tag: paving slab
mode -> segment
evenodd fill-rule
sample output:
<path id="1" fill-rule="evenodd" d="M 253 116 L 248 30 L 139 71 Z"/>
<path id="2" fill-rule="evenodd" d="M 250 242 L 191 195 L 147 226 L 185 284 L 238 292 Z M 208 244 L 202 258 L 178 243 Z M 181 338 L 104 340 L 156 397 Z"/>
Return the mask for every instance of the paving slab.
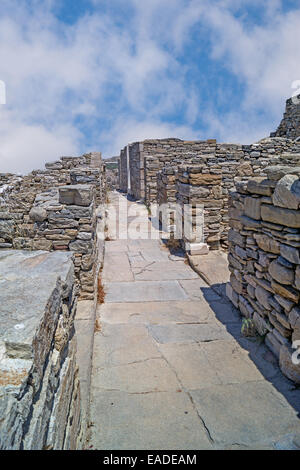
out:
<path id="1" fill-rule="evenodd" d="M 142 268 L 133 268 L 134 278 L 137 280 L 167 280 L 194 279 L 198 279 L 198 275 L 188 266 L 182 261 L 176 263 L 169 260 L 167 261 L 157 262 L 153 262 L 149 264 Z"/>
<path id="2" fill-rule="evenodd" d="M 188 299 L 187 295 L 177 281 L 138 281 L 134 282 L 105 282 L 106 294 L 105 302 L 142 302 L 157 301 L 180 300 Z"/>
<path id="3" fill-rule="evenodd" d="M 153 338 L 150 336 L 146 327 L 141 325 L 111 325 L 102 322 L 102 331 L 96 334 L 94 344 L 94 354 L 96 359 L 94 363 L 95 368 L 107 367 L 111 367 L 116 365 L 127 364 L 152 358 L 160 358 L 162 357 Z"/>
<path id="4" fill-rule="evenodd" d="M 107 253 L 105 257 L 105 262 L 103 270 L 103 274 L 102 277 L 104 281 L 111 282 L 116 282 L 133 281 L 134 277 L 131 268 L 128 257 L 126 252 L 121 252 L 119 253 Z"/>
<path id="5" fill-rule="evenodd" d="M 138 394 L 130 394 L 118 392 L 99 392 L 94 390 L 91 406 L 91 413 L 93 417 L 92 439 L 89 444 L 95 449 L 104 450 L 110 449 L 115 450 L 177 450 L 185 449 L 198 450 L 211 449 L 212 445 L 202 424 L 187 394 L 180 392 L 173 392 Z"/>
<path id="6" fill-rule="evenodd" d="M 183 387 L 189 390 L 206 388 L 218 384 L 222 383 L 215 369 L 211 365 L 207 359 L 205 352 L 201 349 L 197 343 L 185 344 L 180 344 L 177 343 L 173 344 L 161 344 L 159 348 L 161 352 L 171 366 L 176 372 L 178 378 Z"/>
<path id="7" fill-rule="evenodd" d="M 170 301 L 166 302 L 148 302 L 126 303 L 105 303 L 98 308 L 98 313 L 102 320 L 108 323 L 115 324 L 130 324 L 134 323 L 147 324 L 191 323 L 193 324 L 200 323 L 214 323 L 215 319 L 214 312 L 207 303 L 199 305 L 199 302 L 189 301 Z"/>
<path id="8" fill-rule="evenodd" d="M 191 395 L 199 413 L 206 425 L 215 444 L 223 447 L 232 443 L 252 446 L 257 443 L 264 444 L 274 443 L 286 435 L 299 432 L 299 420 L 295 411 L 284 398 L 271 384 L 265 381 L 238 384 L 218 385 L 201 390 L 192 390 Z"/>
<path id="9" fill-rule="evenodd" d="M 214 370 L 222 384 L 239 383 L 262 380 L 265 378 L 253 361 L 250 359 L 247 351 L 242 349 L 236 341 L 226 341 L 220 340 L 218 341 L 214 341 L 207 343 L 201 343 L 199 347 L 205 356 L 212 370 Z"/>
<path id="10" fill-rule="evenodd" d="M 121 391 L 129 393 L 145 393 L 163 391 L 176 391 L 181 389 L 180 384 L 177 379 L 175 374 L 168 365 L 164 359 L 158 358 L 153 359 L 148 359 L 118 366 L 102 368 L 98 368 L 94 361 L 94 365 L 93 376 L 94 374 L 93 386 L 100 390 Z"/>
<path id="11" fill-rule="evenodd" d="M 300 407 L 299 391 L 292 388 L 291 382 L 281 375 L 276 359 L 258 339 L 242 337 L 240 314 L 223 295 L 228 274 L 227 263 L 224 253 L 211 252 L 207 257 L 198 257 L 200 278 L 184 261 L 181 251 L 172 254 L 161 241 L 141 238 L 106 242 L 104 269 L 106 302 L 97 309 L 102 331 L 95 333 L 92 377 L 91 428 L 91 445 L 96 449 L 250 449 L 294 449 L 300 432 L 298 414 Z M 118 224 L 126 238 L 127 221 Z M 131 201 L 128 205 L 134 211 L 137 205 Z M 149 234 L 142 230 L 140 236 L 148 238 Z M 130 222 L 135 223 L 132 212 Z M 149 218 L 145 209 L 143 217 Z"/>
<path id="12" fill-rule="evenodd" d="M 232 336 L 227 332 L 225 328 L 219 325 L 211 323 L 207 324 L 185 324 L 153 325 L 149 325 L 148 328 L 150 333 L 157 342 L 162 344 L 167 343 L 188 343 L 195 342 L 212 341 L 220 339 L 226 339 L 231 340 Z"/>
<path id="13" fill-rule="evenodd" d="M 210 299 L 208 300 L 216 300 L 216 301 L 220 300 L 220 296 L 216 293 L 206 284 L 204 280 L 200 279 L 194 279 L 192 280 L 180 280 L 179 282 L 182 287 L 188 296 L 191 300 L 203 300 L 204 294 L 205 291 L 208 294 L 210 291 Z"/>
<path id="14" fill-rule="evenodd" d="M 188 256 L 189 261 L 194 270 L 208 283 L 208 285 L 212 286 L 229 282 L 230 278 L 230 273 L 228 267 L 227 253 L 223 251 L 219 250 L 214 250 L 205 255 L 196 255 Z"/>

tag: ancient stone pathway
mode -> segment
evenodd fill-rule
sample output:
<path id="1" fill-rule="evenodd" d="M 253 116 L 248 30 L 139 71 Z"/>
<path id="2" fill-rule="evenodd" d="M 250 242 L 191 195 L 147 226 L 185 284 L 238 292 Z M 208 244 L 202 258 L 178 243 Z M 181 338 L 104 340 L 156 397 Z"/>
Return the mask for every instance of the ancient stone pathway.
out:
<path id="1" fill-rule="evenodd" d="M 172 255 L 160 240 L 118 240 L 106 242 L 103 278 L 106 294 L 105 303 L 97 309 L 102 331 L 95 333 L 91 392 L 91 438 L 88 445 L 95 449 L 247 449 L 296 449 L 300 433 L 298 414 L 300 407 L 299 391 L 279 371 L 275 358 L 264 345 L 257 340 L 244 338 L 241 334 L 241 320 L 238 313 L 222 294 L 222 286 L 217 292 L 206 284 L 185 262 L 182 254 Z M 137 203 L 128 202 L 129 207 L 142 211 L 142 218 L 147 219 L 147 210 Z M 116 206 L 119 193 L 113 193 L 113 202 Z"/>

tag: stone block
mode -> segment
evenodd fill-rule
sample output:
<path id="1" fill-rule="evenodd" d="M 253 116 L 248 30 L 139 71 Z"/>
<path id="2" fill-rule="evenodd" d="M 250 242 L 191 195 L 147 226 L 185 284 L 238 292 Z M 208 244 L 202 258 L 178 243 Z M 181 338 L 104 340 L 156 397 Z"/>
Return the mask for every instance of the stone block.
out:
<path id="1" fill-rule="evenodd" d="M 191 255 L 205 255 L 209 253 L 209 248 L 207 244 L 205 243 L 189 243 L 189 242 L 185 244 L 185 247 L 186 251 L 190 252 Z"/>
<path id="2" fill-rule="evenodd" d="M 272 206 L 273 205 L 262 204 L 261 209 L 261 215 L 263 220 L 269 222 L 293 228 L 300 228 L 300 211 L 278 207 Z"/>
<path id="3" fill-rule="evenodd" d="M 40 207 L 34 207 L 30 210 L 29 215 L 30 219 L 35 222 L 42 222 L 47 219 L 47 212 L 44 208 Z"/>
<path id="4" fill-rule="evenodd" d="M 73 185 L 65 186 L 59 187 L 59 203 L 69 205 L 88 206 L 92 203 L 94 194 L 93 188 L 89 185 Z"/>
<path id="5" fill-rule="evenodd" d="M 286 175 L 279 180 L 276 186 L 274 193 L 272 197 L 273 203 L 276 206 L 282 207 L 290 209 L 298 209 L 300 205 L 300 181 L 298 176 L 294 175 Z"/>
<path id="6" fill-rule="evenodd" d="M 281 284 L 288 285 L 292 285 L 294 281 L 295 275 L 294 276 L 294 271 L 283 266 L 276 260 L 275 260 L 270 263 L 268 270 L 273 279 L 274 279 Z"/>
<path id="7" fill-rule="evenodd" d="M 251 179 L 250 179 L 248 183 L 247 188 L 248 192 L 255 194 L 266 196 L 270 196 L 272 193 L 272 189 L 270 185 L 268 180 L 267 180 L 263 177 L 255 177 Z"/>
<path id="8" fill-rule="evenodd" d="M 300 385 L 300 364 L 294 363 L 297 356 L 297 354 L 294 356 L 295 350 L 286 345 L 282 345 L 280 349 L 279 361 L 280 367 L 284 375 L 294 382 Z M 298 357 L 299 360 L 299 354 Z"/>
<path id="9" fill-rule="evenodd" d="M 280 243 L 277 241 L 271 238 L 267 235 L 261 234 L 255 234 L 253 235 L 258 245 L 261 250 L 275 254 L 280 254 Z"/>
<path id="10" fill-rule="evenodd" d="M 271 311 L 272 309 L 272 308 L 269 302 L 270 294 L 270 293 L 260 286 L 257 286 L 255 290 L 255 295 L 259 303 L 267 310 Z"/>
<path id="11" fill-rule="evenodd" d="M 292 263 L 296 264 L 300 264 L 300 252 L 298 248 L 295 248 L 289 245 L 281 244 L 280 247 L 280 253 L 282 257 L 283 257 Z"/>
<path id="12" fill-rule="evenodd" d="M 260 220 L 261 218 L 261 202 L 260 198 L 250 197 L 246 197 L 244 203 L 244 205 L 245 215 L 251 218 L 256 220 Z"/>

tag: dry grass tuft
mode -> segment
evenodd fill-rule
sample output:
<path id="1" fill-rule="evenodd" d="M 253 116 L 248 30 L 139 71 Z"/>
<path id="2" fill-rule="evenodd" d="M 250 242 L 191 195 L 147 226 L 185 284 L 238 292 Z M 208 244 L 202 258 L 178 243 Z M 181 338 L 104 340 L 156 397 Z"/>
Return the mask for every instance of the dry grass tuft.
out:
<path id="1" fill-rule="evenodd" d="M 106 295 L 102 282 L 102 280 L 100 274 L 98 276 L 98 288 L 97 299 L 99 304 L 103 304 L 105 299 L 105 295 Z"/>
<path id="2" fill-rule="evenodd" d="M 97 332 L 101 332 L 101 324 L 99 318 L 97 318 L 95 322 L 94 332 L 96 333 Z"/>

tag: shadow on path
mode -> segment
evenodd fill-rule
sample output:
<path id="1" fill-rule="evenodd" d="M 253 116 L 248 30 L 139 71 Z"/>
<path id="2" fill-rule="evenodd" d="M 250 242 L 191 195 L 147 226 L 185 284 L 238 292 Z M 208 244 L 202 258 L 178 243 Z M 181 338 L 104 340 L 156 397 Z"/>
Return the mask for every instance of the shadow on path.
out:
<path id="1" fill-rule="evenodd" d="M 226 283 L 223 284 L 215 284 L 210 287 L 205 287 L 201 288 L 204 297 L 214 312 L 217 318 L 226 328 L 226 329 L 244 350 L 248 351 L 249 357 L 254 363 L 265 379 L 271 383 L 285 398 L 296 411 L 300 419 L 300 390 L 295 384 L 284 376 L 279 368 L 278 360 L 265 344 L 263 338 L 259 336 L 252 338 L 243 336 L 241 332 L 242 321 L 242 317 L 240 313 L 227 298 L 225 294 Z"/>

